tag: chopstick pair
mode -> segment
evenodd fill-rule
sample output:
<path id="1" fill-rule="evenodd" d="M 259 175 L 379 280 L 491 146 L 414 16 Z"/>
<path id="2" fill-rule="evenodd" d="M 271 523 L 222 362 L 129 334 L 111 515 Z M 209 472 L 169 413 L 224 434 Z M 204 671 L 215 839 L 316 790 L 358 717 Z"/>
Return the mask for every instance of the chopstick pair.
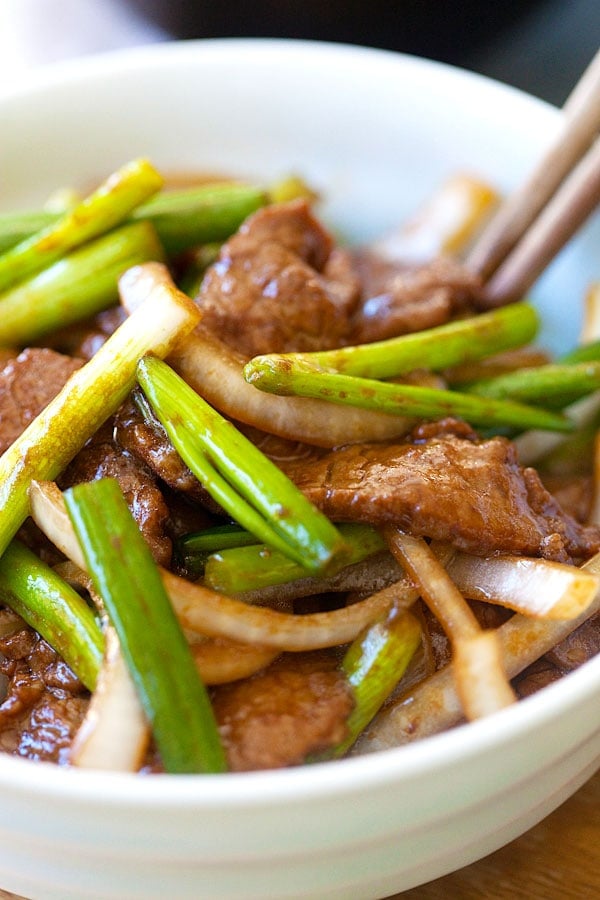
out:
<path id="1" fill-rule="evenodd" d="M 490 308 L 520 299 L 534 283 L 545 268 L 600 203 L 600 141 L 597 137 L 600 127 L 600 50 L 590 64 L 563 107 L 564 122 L 559 137 L 540 161 L 524 184 L 507 199 L 472 249 L 466 261 L 469 268 L 481 276 L 485 284 L 482 306 Z"/>

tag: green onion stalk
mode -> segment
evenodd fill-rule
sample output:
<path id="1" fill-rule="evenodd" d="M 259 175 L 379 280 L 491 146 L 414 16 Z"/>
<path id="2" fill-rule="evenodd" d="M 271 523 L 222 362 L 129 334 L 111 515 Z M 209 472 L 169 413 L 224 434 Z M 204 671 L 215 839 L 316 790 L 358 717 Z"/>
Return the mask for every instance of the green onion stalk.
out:
<path id="1" fill-rule="evenodd" d="M 183 535 L 175 540 L 173 550 L 174 556 L 180 568 L 186 571 L 189 578 L 196 579 L 203 574 L 206 561 L 212 553 L 224 549 L 242 547 L 257 544 L 258 540 L 254 535 L 237 525 L 226 524 Z"/>
<path id="2" fill-rule="evenodd" d="M 199 311 L 192 301 L 174 288 L 158 287 L 149 292 L 145 300 L 133 314 L 129 316 L 87 364 L 73 374 L 61 391 L 33 421 L 0 458 L 0 555 L 3 553 L 29 513 L 28 489 L 32 480 L 54 480 L 106 419 L 116 411 L 135 384 L 135 374 L 138 361 L 146 352 L 153 352 L 160 356 L 167 355 L 178 339 L 193 329 L 199 320 Z M 136 270 L 131 270 L 124 277 L 134 280 L 138 277 Z"/>
<path id="3" fill-rule="evenodd" d="M 81 202 L 58 217 L 55 221 L 21 241 L 0 256 L 0 292 L 29 276 L 46 268 L 75 248 L 103 234 L 122 222 L 132 210 L 162 187 L 163 179 L 147 160 L 134 160 L 113 174 L 93 193 Z"/>
<path id="4" fill-rule="evenodd" d="M 131 267 L 153 260 L 163 260 L 164 252 L 153 227 L 149 223 L 140 222 L 123 226 L 73 251 L 41 272 L 11 288 L 0 299 L 0 345 L 26 345 L 57 329 L 84 319 L 114 304 L 118 300 L 117 282 L 122 273 Z"/>
<path id="5" fill-rule="evenodd" d="M 247 217 L 266 203 L 268 199 L 267 193 L 260 187 L 233 182 L 207 184 L 176 191 L 164 191 L 138 206 L 127 218 L 131 221 L 147 221 L 154 225 L 167 254 L 175 255 L 195 246 L 223 241 L 236 231 Z M 8 250 L 42 229 L 50 227 L 58 221 L 56 213 L 34 212 L 0 214 L 0 252 Z"/>
<path id="6" fill-rule="evenodd" d="M 244 368 L 244 376 L 247 382 L 266 392 L 288 396 L 312 397 L 338 404 L 416 418 L 438 419 L 448 416 L 463 418 L 476 427 L 509 427 L 523 430 L 533 428 L 552 431 L 567 432 L 574 429 L 568 418 L 552 411 L 507 400 L 500 400 L 447 390 L 386 382 L 323 371 L 312 364 L 300 360 L 267 355 L 253 358 Z"/>
<path id="7" fill-rule="evenodd" d="M 14 540 L 0 559 L 0 601 L 20 615 L 23 620 L 40 634 L 66 662 L 81 681 L 90 690 L 94 690 L 102 662 L 104 643 L 103 636 L 93 611 L 79 594 L 55 572 L 19 541 Z"/>
<path id="8" fill-rule="evenodd" d="M 479 360 L 499 352 L 528 344 L 535 336 L 539 327 L 539 318 L 535 309 L 528 303 L 518 303 L 496 310 L 421 331 L 377 342 L 331 350 L 306 353 L 272 354 L 267 357 L 275 367 L 288 365 L 301 371 L 305 363 L 306 368 L 372 379 L 388 379 L 422 368 L 437 371 L 459 364 Z"/>
<path id="9" fill-rule="evenodd" d="M 344 739 L 318 758 L 323 759 L 340 757 L 346 754 L 377 713 L 403 676 L 421 641 L 421 628 L 417 619 L 409 612 L 400 613 L 393 608 L 389 614 L 369 627 L 350 645 L 342 661 L 341 669 L 354 697 L 354 707 L 346 721 L 347 733 Z"/>
<path id="10" fill-rule="evenodd" d="M 294 559 L 311 572 L 321 573 L 347 559 L 347 547 L 337 529 L 259 449 L 199 396 L 165 363 L 153 357 L 146 357 L 139 362 L 137 374 L 138 381 L 152 408 L 181 457 L 215 500 L 241 525 L 262 541 Z"/>
<path id="11" fill-rule="evenodd" d="M 95 589 L 103 600 L 109 617 L 118 635 L 122 653 L 137 689 L 143 709 L 151 724 L 165 770 L 170 773 L 219 773 L 225 771 L 226 763 L 209 697 L 199 675 L 189 647 L 164 588 L 160 574 L 148 547 L 131 514 L 117 482 L 113 479 L 102 479 L 72 487 L 64 495 L 66 506 L 82 550 Z"/>
<path id="12" fill-rule="evenodd" d="M 591 360 L 578 362 L 546 365 L 518 370 L 493 378 L 479 381 L 469 385 L 468 391 L 479 396 L 497 399 L 512 399 L 528 403 L 543 403 L 546 407 L 563 408 L 600 388 L 600 361 Z"/>
<path id="13" fill-rule="evenodd" d="M 285 584 L 307 576 L 306 567 L 288 556 L 263 544 L 257 544 L 244 546 L 240 544 L 236 547 L 214 550 L 204 562 L 204 581 L 207 586 L 222 593 L 235 595 L 281 584 Z M 357 563 L 385 549 L 386 545 L 379 532 L 370 526 L 356 523 L 340 524 L 338 528 L 348 549 L 348 554 L 339 568 Z"/>

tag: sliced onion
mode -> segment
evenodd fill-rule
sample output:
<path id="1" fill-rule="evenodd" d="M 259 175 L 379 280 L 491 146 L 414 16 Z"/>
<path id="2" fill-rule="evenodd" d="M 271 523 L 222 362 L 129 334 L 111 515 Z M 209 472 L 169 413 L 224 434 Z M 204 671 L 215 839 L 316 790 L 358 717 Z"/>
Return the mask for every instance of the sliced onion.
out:
<path id="1" fill-rule="evenodd" d="M 194 658 L 203 682 L 208 685 L 222 684 L 249 677 L 267 666 L 279 655 L 279 651 L 268 648 L 219 639 L 209 640 L 193 643 L 191 647 Z"/>
<path id="2" fill-rule="evenodd" d="M 418 587 L 422 597 L 442 625 L 452 644 L 456 687 L 466 716 L 471 719 L 486 715 L 511 704 L 517 700 L 502 668 L 497 636 L 494 631 L 483 632 L 466 601 L 428 544 L 421 538 L 404 534 L 398 528 L 388 527 L 385 532 L 391 550 Z"/>
<path id="3" fill-rule="evenodd" d="M 594 342 L 600 338 L 600 282 L 594 282 L 589 287 L 584 298 L 583 317 L 579 340 L 579 344 L 585 344 Z"/>
<path id="4" fill-rule="evenodd" d="M 327 612 L 296 616 L 267 608 L 250 606 L 242 601 L 222 595 L 161 569 L 161 576 L 183 629 L 211 637 L 220 637 L 282 651 L 302 651 L 336 646 L 353 640 L 360 631 L 389 609 L 393 600 L 403 606 L 414 601 L 418 595 L 408 579 L 397 582 L 393 592 L 386 591 L 348 607 Z M 61 492 L 55 484 L 50 482 L 33 482 L 29 493 L 32 517 L 44 533 L 65 555 L 83 569 L 85 564 L 65 508 Z"/>
<path id="5" fill-rule="evenodd" d="M 140 703 L 136 689 L 120 649 L 118 638 L 113 628 L 109 625 L 105 631 L 106 649 L 96 688 L 92 696 L 85 718 L 76 735 L 70 751 L 70 761 L 76 767 L 133 772 L 138 771 L 143 762 L 150 739 L 150 729 Z"/>
<path id="6" fill-rule="evenodd" d="M 462 706 L 455 686 L 454 667 L 452 663 L 410 691 L 401 695 L 396 702 L 383 709 L 367 734 L 356 748 L 356 752 L 368 752 L 390 748 L 424 738 L 457 725 L 463 718 Z M 567 637 L 587 620 L 600 611 L 600 589 L 590 604 L 577 618 L 569 620 L 542 620 L 516 614 L 496 630 L 501 649 L 504 670 L 509 678 L 513 678 Z M 600 576 L 600 554 L 596 554 L 581 569 L 596 576 Z"/>

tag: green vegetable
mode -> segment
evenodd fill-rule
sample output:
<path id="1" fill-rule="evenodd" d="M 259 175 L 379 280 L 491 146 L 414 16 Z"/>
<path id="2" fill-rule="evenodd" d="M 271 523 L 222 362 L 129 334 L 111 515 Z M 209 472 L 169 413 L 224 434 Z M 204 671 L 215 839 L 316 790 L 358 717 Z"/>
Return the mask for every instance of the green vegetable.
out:
<path id="1" fill-rule="evenodd" d="M 78 593 L 48 566 L 16 539 L 9 546 L 0 560 L 0 601 L 17 613 L 46 640 L 67 663 L 84 685 L 90 690 L 94 689 L 102 661 L 104 642 L 103 636 L 92 610 Z"/>
<path id="2" fill-rule="evenodd" d="M 162 244 L 168 254 L 174 254 L 199 244 L 223 241 L 233 233 L 249 215 L 267 202 L 267 194 L 261 189 L 254 186 L 229 182 L 230 183 L 209 184 L 178 191 L 166 191 L 152 198 L 132 212 L 130 218 L 135 221 L 147 220 L 154 224 Z M 0 215 L 0 251 L 5 251 L 42 228 L 52 225 L 59 218 L 55 214 L 44 212 L 23 212 Z"/>
<path id="3" fill-rule="evenodd" d="M 153 228 L 149 223 L 142 222 L 123 226 L 75 250 L 40 273 L 10 289 L 0 299 L 0 345 L 25 345 L 60 327 L 66 326 L 90 316 L 111 305 L 118 299 L 117 284 L 119 276 L 130 267 L 152 260 L 163 260 L 164 252 Z"/>
<path id="4" fill-rule="evenodd" d="M 521 429 L 535 428 L 553 431 L 570 431 L 574 427 L 567 417 L 543 409 L 505 400 L 498 400 L 459 392 L 383 382 L 323 371 L 303 361 L 272 356 L 259 356 L 250 361 L 244 368 L 244 376 L 248 382 L 263 391 L 287 396 L 291 395 L 316 398 L 334 403 L 378 411 L 401 416 L 435 419 L 451 416 L 463 418 L 475 426 L 491 427 L 506 426 Z"/>
<path id="5" fill-rule="evenodd" d="M 35 211 L 13 212 L 0 214 L 0 253 L 3 253 L 21 242 L 30 238 L 34 234 L 51 225 L 58 220 L 58 214 L 43 210 Z"/>
<path id="6" fill-rule="evenodd" d="M 283 473 L 253 444 L 191 389 L 170 367 L 158 359 L 147 357 L 140 361 L 137 372 L 138 381 L 153 409 L 182 458 L 217 502 L 241 525 L 262 540 L 293 558 L 310 571 L 322 573 L 346 557 L 346 546 L 339 533 L 327 518 L 314 507 Z"/>
<path id="7" fill-rule="evenodd" d="M 137 160 L 125 166 L 112 175 L 93 193 L 73 208 L 60 215 L 57 220 L 19 243 L 0 256 L 0 291 L 47 267 L 73 249 L 106 232 L 124 220 L 133 209 L 162 187 L 163 179 L 146 160 Z"/>
<path id="8" fill-rule="evenodd" d="M 143 708 L 151 724 L 165 769 L 169 773 L 224 772 L 226 764 L 209 698 L 199 676 L 192 655 L 165 590 L 156 564 L 128 508 L 117 482 L 112 479 L 102 479 L 74 487 L 65 493 L 65 502 L 96 590 L 103 599 L 110 619 L 119 637 L 122 652 L 138 691 Z"/>
<path id="9" fill-rule="evenodd" d="M 548 406 L 561 408 L 600 388 L 600 361 L 583 361 L 575 363 L 552 364 L 531 368 L 525 368 L 471 384 L 467 390 L 479 396 L 500 399 L 507 398 L 530 403 L 540 402 Z"/>
<path id="10" fill-rule="evenodd" d="M 136 210 L 132 219 L 147 219 L 152 222 L 167 253 L 173 255 L 200 244 L 220 242 L 231 236 L 248 216 L 266 203 L 266 194 L 262 189 L 249 185 L 232 183 L 210 184 L 185 190 L 162 193 Z"/>
<path id="11" fill-rule="evenodd" d="M 334 748 L 332 755 L 338 757 L 346 753 L 376 714 L 402 677 L 421 641 L 421 628 L 416 618 L 410 613 L 399 614 L 395 609 L 388 616 L 371 626 L 351 644 L 343 659 L 342 669 L 354 695 L 355 705 L 347 720 L 348 733 L 346 738 Z"/>
<path id="12" fill-rule="evenodd" d="M 288 582 L 307 577 L 307 572 L 304 566 L 285 555 L 264 545 L 240 546 L 230 549 L 224 549 L 209 556 L 205 563 L 204 579 L 207 586 L 226 594 L 237 594 Z M 369 525 L 355 524 L 339 524 L 338 529 L 348 548 L 348 556 L 343 560 L 343 565 L 352 565 L 386 548 L 386 544 L 379 533 Z"/>
<path id="13" fill-rule="evenodd" d="M 577 347 L 568 353 L 559 358 L 559 363 L 564 364 L 573 364 L 600 360 L 600 339 Z"/>
<path id="14" fill-rule="evenodd" d="M 254 535 L 237 525 L 222 525 L 185 535 L 174 541 L 174 555 L 181 567 L 185 569 L 190 578 L 199 578 L 203 572 L 206 561 L 210 555 L 216 551 L 229 548 L 252 545 L 258 542 Z"/>
<path id="15" fill-rule="evenodd" d="M 530 304 L 518 303 L 497 310 L 414 333 L 378 342 L 332 350 L 307 353 L 275 354 L 257 358 L 261 361 L 269 360 L 269 365 L 280 367 L 289 366 L 301 370 L 305 367 L 374 379 L 387 379 L 421 368 L 437 371 L 458 364 L 478 360 L 498 352 L 526 344 L 534 338 L 539 326 L 538 314 Z"/>
<path id="16" fill-rule="evenodd" d="M 0 458 L 0 556 L 4 551 L 29 513 L 28 489 L 32 480 L 53 480 L 109 416 L 113 414 L 134 386 L 137 362 L 144 353 L 151 351 L 159 355 L 167 355 L 178 338 L 192 330 L 199 320 L 199 311 L 189 298 L 174 289 L 162 288 L 153 291 L 134 313 L 130 315 L 86 365 L 73 374 L 63 389 L 33 421 Z"/>

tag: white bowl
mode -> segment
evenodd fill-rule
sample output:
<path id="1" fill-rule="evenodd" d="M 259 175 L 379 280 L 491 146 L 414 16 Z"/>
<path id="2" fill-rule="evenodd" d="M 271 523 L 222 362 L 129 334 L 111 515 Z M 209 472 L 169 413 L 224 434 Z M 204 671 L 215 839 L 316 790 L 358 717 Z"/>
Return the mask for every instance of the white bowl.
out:
<path id="1" fill-rule="evenodd" d="M 226 776 L 145 778 L 67 770 L 7 757 L 0 758 L 0 886 L 33 898 L 265 898 L 378 898 L 428 881 L 487 854 L 528 829 L 575 791 L 598 768 L 600 745 L 600 657 L 539 694 L 495 716 L 410 746 L 355 759 L 291 770 Z M 372 237 L 398 222 L 448 174 L 470 168 L 506 189 L 517 183 L 560 127 L 557 111 L 514 90 L 438 64 L 378 51 L 298 42 L 216 41 L 155 46 L 55 67 L 0 100 L 2 204 L 6 209 L 38 204 L 55 186 L 86 183 L 136 156 L 147 155 L 164 170 L 214 170 L 271 178 L 296 170 L 325 192 L 327 219 L 355 239 Z M 533 292 L 545 314 L 547 340 L 556 347 L 575 341 L 578 323 L 577 305 L 589 280 L 599 275 L 597 222 L 562 255 Z"/>

